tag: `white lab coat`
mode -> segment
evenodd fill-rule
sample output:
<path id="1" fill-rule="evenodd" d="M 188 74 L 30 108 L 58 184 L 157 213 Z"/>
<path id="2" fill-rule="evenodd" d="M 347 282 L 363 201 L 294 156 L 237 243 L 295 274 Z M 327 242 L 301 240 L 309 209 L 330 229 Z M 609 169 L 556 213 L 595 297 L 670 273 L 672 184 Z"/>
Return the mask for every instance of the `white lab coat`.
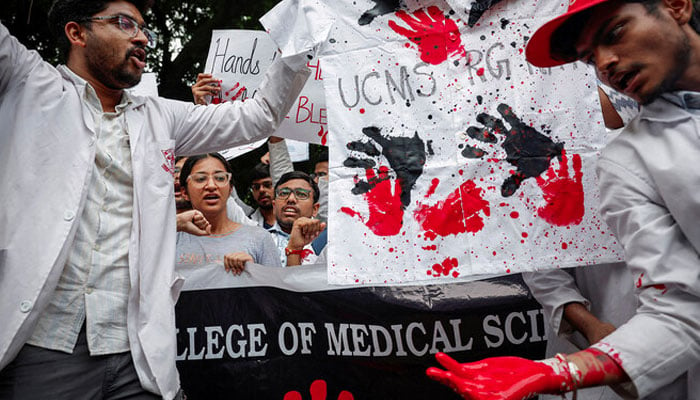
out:
<path id="1" fill-rule="evenodd" d="M 634 316 L 610 335 L 594 346 L 615 358 L 632 380 L 638 396 L 644 397 L 689 370 L 689 395 L 697 396 L 700 391 L 698 378 L 700 351 L 700 225 L 697 221 L 700 214 L 700 176 L 697 165 L 700 154 L 700 107 L 684 107 L 683 96 L 687 95 L 690 100 L 700 101 L 700 93 L 668 93 L 652 103 L 643 107 L 639 116 L 632 121 L 618 137 L 605 147 L 598 165 L 601 196 L 601 214 L 624 247 L 627 263 L 641 303 Z"/>
<path id="2" fill-rule="evenodd" d="M 85 200 L 95 152 L 95 132 L 93 119 L 81 98 L 84 88 L 41 59 L 38 53 L 26 49 L 0 24 L 0 205 L 0 365 L 0 369 L 11 362 L 32 332 L 38 317 L 50 299 L 65 262 Z M 183 281 L 174 273 L 175 243 L 175 213 L 171 154 L 187 155 L 214 151 L 259 140 L 271 134 L 286 115 L 308 75 L 308 70 L 294 71 L 279 61 L 272 66 L 268 75 L 254 99 L 215 106 L 202 106 L 154 97 L 134 96 L 134 101 L 125 112 L 132 159 L 134 188 L 133 221 L 129 247 L 130 288 L 127 320 L 131 353 L 143 387 L 168 399 L 175 397 L 180 386 L 175 364 L 176 346 L 174 307 Z"/>

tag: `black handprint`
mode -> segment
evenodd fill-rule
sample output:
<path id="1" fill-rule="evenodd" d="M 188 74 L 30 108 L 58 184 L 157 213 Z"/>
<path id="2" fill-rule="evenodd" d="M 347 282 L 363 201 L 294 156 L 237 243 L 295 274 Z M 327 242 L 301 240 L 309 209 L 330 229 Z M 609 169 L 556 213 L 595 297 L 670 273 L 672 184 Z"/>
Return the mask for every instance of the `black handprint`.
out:
<path id="1" fill-rule="evenodd" d="M 484 126 L 483 128 L 471 126 L 467 129 L 467 135 L 476 140 L 486 143 L 496 143 L 498 139 L 497 135 L 505 135 L 505 140 L 500 144 L 506 152 L 506 161 L 516 167 L 516 171 L 503 182 L 501 189 L 502 196 L 508 197 L 514 194 L 519 188 L 524 179 L 537 177 L 549 168 L 550 162 L 554 156 L 561 160 L 563 148 L 563 142 L 556 143 L 549 138 L 523 122 L 514 114 L 512 108 L 506 104 L 501 104 L 497 107 L 498 111 L 511 128 L 507 129 L 502 120 L 485 113 L 477 115 L 476 120 Z M 462 155 L 467 158 L 481 158 L 487 154 L 484 150 L 470 145 L 464 145 Z"/>
<path id="2" fill-rule="evenodd" d="M 397 11 L 401 8 L 401 0 L 371 0 L 376 4 L 373 8 L 366 11 L 362 14 L 357 23 L 362 26 L 370 24 L 377 16 L 388 14 Z"/>
<path id="3" fill-rule="evenodd" d="M 502 0 L 478 0 L 472 2 L 471 7 L 469 12 L 468 25 L 470 27 L 474 27 L 478 21 L 485 12 L 490 9 L 496 4 Z"/>
<path id="4" fill-rule="evenodd" d="M 404 209 L 411 203 L 411 192 L 417 180 L 422 173 L 426 158 L 425 144 L 416 132 L 413 137 L 394 137 L 381 135 L 381 129 L 376 127 L 366 127 L 361 131 L 374 142 L 353 141 L 347 144 L 348 149 L 361 152 L 371 157 L 382 155 L 386 158 L 391 168 L 395 173 L 401 189 L 400 199 Z M 344 162 L 345 167 L 372 169 L 376 164 L 374 160 L 366 158 L 358 158 L 350 156 Z M 363 181 L 359 179 L 352 191 L 353 195 L 366 193 L 383 180 L 380 166 L 380 179 Z M 381 153 L 374 144 L 378 144 L 382 148 Z M 388 179 L 385 173 L 383 179 Z"/>

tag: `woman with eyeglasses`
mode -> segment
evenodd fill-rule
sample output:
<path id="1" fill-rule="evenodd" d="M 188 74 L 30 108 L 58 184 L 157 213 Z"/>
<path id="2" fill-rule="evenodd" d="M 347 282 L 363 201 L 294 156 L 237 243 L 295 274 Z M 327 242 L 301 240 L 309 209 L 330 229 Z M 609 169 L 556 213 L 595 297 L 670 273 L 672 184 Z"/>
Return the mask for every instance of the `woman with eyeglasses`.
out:
<path id="1" fill-rule="evenodd" d="M 178 215 L 178 226 L 191 222 L 198 223 L 203 230 L 199 235 L 178 231 L 176 269 L 216 263 L 222 264 L 227 271 L 237 275 L 243 272 L 247 262 L 276 267 L 281 267 L 275 243 L 265 230 L 256 226 L 243 225 L 228 218 L 226 203 L 233 187 L 231 166 L 218 152 L 188 157 L 180 172 L 180 186 L 183 192 L 183 197 L 190 202 L 194 211 L 184 216 Z M 189 221 L 180 220 L 184 218 Z"/>

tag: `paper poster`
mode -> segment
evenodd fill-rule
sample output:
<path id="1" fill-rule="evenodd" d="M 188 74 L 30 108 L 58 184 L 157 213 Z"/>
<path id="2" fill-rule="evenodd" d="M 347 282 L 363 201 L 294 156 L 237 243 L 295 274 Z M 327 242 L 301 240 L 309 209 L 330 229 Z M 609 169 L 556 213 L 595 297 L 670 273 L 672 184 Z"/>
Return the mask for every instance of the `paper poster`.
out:
<path id="1" fill-rule="evenodd" d="M 244 30 L 214 30 L 204 71 L 211 74 L 222 81 L 222 90 L 219 97 L 212 99 L 214 103 L 230 101 L 242 101 L 254 95 L 256 89 L 262 81 L 266 70 L 279 55 L 275 44 L 264 31 Z M 328 139 L 327 117 L 322 82 L 322 68 L 316 59 L 308 63 L 308 67 L 312 70 L 312 74 L 297 100 L 284 121 L 275 133 L 276 136 L 325 145 Z"/>
<path id="2" fill-rule="evenodd" d="M 557 6 L 512 1 L 490 2 L 482 7 L 460 9 L 466 21 L 444 1 L 416 2 L 409 8 L 397 1 L 299 0 L 307 8 L 332 10 L 336 18 L 321 52 L 329 128 L 335 134 L 329 141 L 330 158 L 329 249 L 329 281 L 336 284 L 449 280 L 477 274 L 507 274 L 540 269 L 580 266 L 622 260 L 622 251 L 598 214 L 595 162 L 606 138 L 593 73 L 580 63 L 549 69 L 534 68 L 524 60 L 525 44 L 534 31 L 557 11 Z M 295 34 L 277 27 L 274 38 Z M 274 21 L 274 14 L 285 7 L 283 3 L 262 21 Z"/>

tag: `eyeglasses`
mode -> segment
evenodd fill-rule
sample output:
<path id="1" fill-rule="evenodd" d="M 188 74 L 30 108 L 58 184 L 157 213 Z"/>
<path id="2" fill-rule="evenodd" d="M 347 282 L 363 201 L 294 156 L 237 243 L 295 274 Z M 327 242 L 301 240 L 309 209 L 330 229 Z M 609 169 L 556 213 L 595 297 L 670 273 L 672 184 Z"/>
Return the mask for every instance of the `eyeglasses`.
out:
<path id="1" fill-rule="evenodd" d="M 210 178 L 213 178 L 215 185 L 221 187 L 226 186 L 230 182 L 232 175 L 230 172 L 217 172 L 211 175 L 203 173 L 196 173 L 187 177 L 187 181 L 191 180 L 195 186 L 203 186 L 208 182 Z"/>
<path id="2" fill-rule="evenodd" d="M 307 189 L 299 188 L 295 188 L 293 189 L 286 187 L 282 188 L 278 188 L 276 192 L 276 197 L 283 199 L 287 199 L 293 192 L 297 200 L 306 200 L 310 198 L 312 191 Z"/>
<path id="3" fill-rule="evenodd" d="M 148 46 L 152 48 L 156 47 L 157 36 L 153 31 L 145 27 L 145 25 L 140 25 L 131 17 L 124 15 L 111 15 L 109 16 L 103 16 L 83 18 L 79 21 L 107 21 L 118 26 L 120 30 L 126 33 L 132 38 L 136 36 L 141 29 L 148 41 Z"/>
<path id="4" fill-rule="evenodd" d="M 328 173 L 324 171 L 320 171 L 316 173 L 311 173 L 310 175 L 312 179 L 318 178 L 322 178 L 328 176 Z"/>
<path id="5" fill-rule="evenodd" d="M 261 188 L 270 189 L 272 188 L 272 182 L 264 182 L 260 183 L 252 183 L 251 186 L 251 190 L 254 191 L 259 191 Z"/>

